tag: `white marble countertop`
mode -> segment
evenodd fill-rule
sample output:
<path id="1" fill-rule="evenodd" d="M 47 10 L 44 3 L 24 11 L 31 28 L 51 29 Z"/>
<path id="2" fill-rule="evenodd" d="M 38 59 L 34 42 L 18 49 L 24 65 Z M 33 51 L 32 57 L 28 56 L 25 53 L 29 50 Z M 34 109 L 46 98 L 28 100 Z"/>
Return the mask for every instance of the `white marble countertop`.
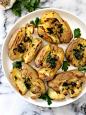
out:
<path id="1" fill-rule="evenodd" d="M 20 17 L 16 17 L 12 12 L 11 10 L 4 11 L 0 10 L 0 115 L 65 115 L 86 115 L 86 94 L 85 94 L 79 99 L 73 103 L 70 104 L 62 107 L 54 108 L 47 108 L 36 106 L 26 102 L 21 98 L 12 90 L 7 81 L 5 77 L 2 69 L 1 58 L 1 53 L 3 44 L 6 36 L 9 31 L 14 24 L 14 23 L 20 19 Z M 57 8 L 65 10 L 70 12 L 76 15 L 82 20 L 85 22 L 86 20 L 86 0 L 41 0 L 40 5 L 38 6 L 42 6 L 47 7 L 47 6 L 51 8 Z M 23 16 L 28 13 L 26 10 L 22 10 L 22 16 Z"/>

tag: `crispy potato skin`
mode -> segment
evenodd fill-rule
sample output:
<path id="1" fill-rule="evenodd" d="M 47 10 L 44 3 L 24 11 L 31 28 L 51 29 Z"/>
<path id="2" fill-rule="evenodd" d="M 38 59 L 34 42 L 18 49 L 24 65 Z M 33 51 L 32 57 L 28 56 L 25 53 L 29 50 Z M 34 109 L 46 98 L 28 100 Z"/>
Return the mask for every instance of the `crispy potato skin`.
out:
<path id="1" fill-rule="evenodd" d="M 38 69 L 40 67 L 44 59 L 44 57 L 45 59 L 48 54 L 49 54 L 50 50 L 50 45 L 48 44 L 49 45 L 45 45 L 40 51 L 37 56 L 35 60 L 35 65 Z"/>
<path id="2" fill-rule="evenodd" d="M 71 98 L 73 98 L 77 96 L 81 91 L 82 89 L 82 85 L 86 80 L 85 73 L 81 72 L 83 71 L 75 70 L 70 70 L 72 71 L 63 72 L 56 75 L 54 79 L 48 82 L 48 85 L 50 89 L 49 88 L 48 95 L 49 95 L 51 99 L 61 100 L 65 99 L 63 98 L 63 94 L 66 95 L 67 95 L 67 92 L 69 92 Z M 55 96 L 52 94 L 54 91 Z"/>
<path id="3" fill-rule="evenodd" d="M 52 45 L 47 44 L 49 45 L 44 46 L 40 51 L 35 60 L 35 65 L 36 67 L 40 67 L 41 64 L 42 66 L 42 68 L 38 70 L 38 72 L 39 78 L 43 80 L 44 81 L 48 81 L 52 79 L 53 79 L 54 75 L 56 74 L 57 70 L 59 70 L 63 63 L 64 56 L 64 52 L 62 48 L 56 46 L 58 45 L 54 44 L 50 44 Z M 49 55 L 53 58 L 52 59 L 54 58 L 54 60 L 52 60 L 53 62 L 54 64 L 55 63 L 55 65 L 52 69 L 51 65 L 52 64 L 46 61 Z M 54 61 L 56 58 L 56 61 L 54 63 Z"/>
<path id="4" fill-rule="evenodd" d="M 33 42 L 28 46 L 30 47 L 27 47 L 27 48 L 23 55 L 22 59 L 23 59 L 25 63 L 27 63 L 31 62 L 37 53 L 40 48 L 42 44 L 42 40 L 39 38 L 35 38 L 31 41 Z"/>
<path id="5" fill-rule="evenodd" d="M 20 28 L 17 30 L 15 32 L 12 36 L 8 46 L 8 54 L 11 60 L 13 60 L 21 58 L 21 55 L 22 57 L 23 53 L 21 53 L 17 51 L 16 50 L 15 54 L 13 50 L 19 46 L 17 46 L 21 40 L 22 42 L 25 36 L 25 28 L 23 27 L 21 28 Z"/>
<path id="6" fill-rule="evenodd" d="M 41 37 L 47 41 L 53 43 L 59 43 L 57 44 L 62 43 L 69 43 L 73 36 L 72 32 L 70 28 L 70 27 L 67 22 L 60 17 L 60 15 L 55 12 L 51 11 L 52 12 L 48 12 L 44 13 L 42 17 L 41 18 L 41 24 L 38 25 L 38 27 L 37 31 L 40 37 Z M 62 26 L 59 26 L 60 25 Z"/>
<path id="7" fill-rule="evenodd" d="M 86 61 L 86 52 L 85 54 L 86 50 L 86 46 L 85 48 L 86 44 L 86 40 L 82 38 L 77 38 L 77 39 L 70 43 L 66 50 L 66 57 L 69 63 L 76 67 L 83 66 L 85 65 Z M 79 51 L 76 52 L 73 50 L 78 49 L 80 50 L 80 46 L 79 45 L 81 44 L 83 49 L 85 50 L 80 53 L 77 52 Z M 78 55 L 78 58 L 76 57 L 77 56 L 73 54 L 78 53 L 77 57 Z M 83 57 L 79 57 L 81 55 L 82 56 L 83 54 Z"/>
<path id="8" fill-rule="evenodd" d="M 30 65 L 26 64 L 25 63 L 23 67 L 20 71 L 18 68 L 15 68 L 11 71 L 10 76 L 11 81 L 14 87 L 18 90 L 21 95 L 25 95 L 29 89 L 27 87 L 25 83 L 26 81 L 27 83 L 27 84 L 31 86 L 30 93 L 30 95 L 32 99 L 36 99 L 46 92 L 46 88 L 44 82 L 40 79 L 38 78 L 38 74 L 36 70 L 31 67 Z M 16 80 L 15 78 L 16 75 Z"/>

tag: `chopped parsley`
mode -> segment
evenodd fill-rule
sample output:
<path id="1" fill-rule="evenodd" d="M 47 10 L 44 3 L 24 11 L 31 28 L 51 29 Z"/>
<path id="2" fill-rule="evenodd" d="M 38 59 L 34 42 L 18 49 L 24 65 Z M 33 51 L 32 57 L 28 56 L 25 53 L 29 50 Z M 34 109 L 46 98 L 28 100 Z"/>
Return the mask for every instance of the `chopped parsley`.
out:
<path id="1" fill-rule="evenodd" d="M 46 62 L 51 64 L 50 65 L 49 67 L 53 68 L 52 69 L 56 67 L 56 63 L 57 59 L 56 58 L 51 56 L 51 51 L 47 57 Z"/>
<path id="2" fill-rule="evenodd" d="M 26 41 L 32 42 L 32 41 L 28 36 L 25 40 L 24 38 L 24 42 L 28 42 Z"/>
<path id="3" fill-rule="evenodd" d="M 26 50 L 24 49 L 23 49 L 19 44 L 18 48 L 18 52 L 22 53 Z"/>
<path id="4" fill-rule="evenodd" d="M 32 48 L 34 45 L 35 44 L 32 44 Z"/>
<path id="5" fill-rule="evenodd" d="M 37 27 L 37 26 L 40 22 L 40 20 L 37 16 L 34 22 L 33 20 L 29 22 L 31 23 L 30 24 L 36 25 L 35 26 L 36 29 Z"/>
<path id="6" fill-rule="evenodd" d="M 14 52 L 18 49 L 17 48 L 14 48 L 13 51 L 14 55 L 16 52 Z"/>
<path id="7" fill-rule="evenodd" d="M 52 28 L 47 28 L 48 32 L 47 33 L 53 34 L 54 32 L 53 33 Z"/>
<path id="8" fill-rule="evenodd" d="M 47 100 L 48 105 L 52 104 L 52 100 L 51 102 L 52 99 L 48 96 L 47 91 L 46 93 L 40 96 L 39 99 Z"/>
<path id="9" fill-rule="evenodd" d="M 82 52 L 83 50 L 84 52 L 84 46 L 81 44 L 79 44 L 77 45 L 81 47 L 78 49 L 73 49 L 74 53 L 74 55 L 78 61 L 79 60 L 82 59 L 84 55 Z"/>
<path id="10" fill-rule="evenodd" d="M 15 68 L 19 68 L 19 70 L 22 66 L 22 62 L 24 61 L 17 61 L 12 63 L 14 69 Z"/>
<path id="11" fill-rule="evenodd" d="M 43 35 L 39 35 L 38 33 L 39 37 L 43 38 Z"/>
<path id="12" fill-rule="evenodd" d="M 23 45 L 22 41 L 20 44 L 21 45 Z"/>
<path id="13" fill-rule="evenodd" d="M 68 86 L 68 83 L 65 82 L 64 84 L 63 82 L 63 86 Z"/>
<path id="14" fill-rule="evenodd" d="M 27 89 L 31 89 L 31 85 L 27 82 L 31 80 L 28 78 L 28 79 L 25 79 L 24 84 L 25 82 L 25 87 L 26 85 Z"/>
<path id="15" fill-rule="evenodd" d="M 68 84 L 73 86 L 71 87 L 76 87 L 76 83 L 75 82 L 71 82 Z"/>
<path id="16" fill-rule="evenodd" d="M 15 80 L 16 82 L 17 78 L 15 75 Z"/>
<path id="17" fill-rule="evenodd" d="M 58 28 L 61 28 L 63 24 L 58 24 Z"/>
<path id="18" fill-rule="evenodd" d="M 71 65 L 67 62 L 69 61 L 64 61 L 63 63 L 62 70 L 67 71 L 68 70 L 68 66 L 69 66 Z"/>
<path id="19" fill-rule="evenodd" d="M 73 89 L 71 90 L 71 94 L 74 94 L 75 93 Z"/>
<path id="20" fill-rule="evenodd" d="M 78 67 L 78 70 L 83 71 L 86 73 L 86 63 L 85 66 L 81 67 L 83 66 Z"/>
<path id="21" fill-rule="evenodd" d="M 58 20 L 54 20 L 50 23 L 53 24 Z"/>
<path id="22" fill-rule="evenodd" d="M 58 32 L 60 35 L 61 38 L 62 36 L 63 30 L 62 26 Z"/>
<path id="23" fill-rule="evenodd" d="M 81 36 L 81 30 L 78 28 L 74 30 L 74 38 L 80 38 Z"/>
<path id="24" fill-rule="evenodd" d="M 82 87 L 83 82 L 81 82 L 80 85 Z"/>

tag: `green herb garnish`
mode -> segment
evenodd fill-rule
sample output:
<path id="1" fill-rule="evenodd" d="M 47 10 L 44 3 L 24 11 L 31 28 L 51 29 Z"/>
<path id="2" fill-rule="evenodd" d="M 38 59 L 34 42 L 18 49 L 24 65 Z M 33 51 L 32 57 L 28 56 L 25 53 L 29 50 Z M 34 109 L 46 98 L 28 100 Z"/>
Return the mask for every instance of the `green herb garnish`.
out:
<path id="1" fill-rule="evenodd" d="M 38 24 L 39 24 L 40 20 L 37 16 L 34 22 L 33 20 L 29 22 L 31 23 L 30 24 L 36 25 L 35 26 L 36 29 Z"/>
<path id="2" fill-rule="evenodd" d="M 37 8 L 50 8 L 48 7 L 38 7 L 38 6 L 40 2 L 40 0 L 28 0 L 30 1 L 26 0 L 16 0 L 16 1 L 13 6 L 12 9 L 12 11 L 15 15 L 20 17 L 21 15 L 21 8 L 23 5 L 24 9 L 25 9 L 29 12 L 31 12 L 35 10 Z"/>
<path id="3" fill-rule="evenodd" d="M 58 28 L 61 28 L 63 24 L 58 24 Z"/>
<path id="4" fill-rule="evenodd" d="M 39 35 L 38 33 L 39 37 L 43 38 L 43 35 Z"/>
<path id="5" fill-rule="evenodd" d="M 14 52 L 18 49 L 17 48 L 14 48 L 13 51 L 14 55 L 16 52 Z"/>
<path id="6" fill-rule="evenodd" d="M 82 59 L 84 54 L 81 52 L 84 51 L 84 46 L 81 44 L 79 44 L 77 45 L 81 47 L 78 49 L 73 49 L 74 53 L 74 57 L 75 56 L 77 60 Z"/>
<path id="7" fill-rule="evenodd" d="M 28 36 L 25 40 L 24 38 L 24 42 L 28 42 L 26 41 L 32 42 L 32 41 Z"/>
<path id="8" fill-rule="evenodd" d="M 50 23 L 53 24 L 58 20 L 54 20 Z"/>
<path id="9" fill-rule="evenodd" d="M 32 48 L 34 45 L 35 44 L 32 44 Z"/>
<path id="10" fill-rule="evenodd" d="M 22 41 L 20 44 L 21 45 L 23 45 Z"/>
<path id="11" fill-rule="evenodd" d="M 83 82 L 81 82 L 80 85 L 82 87 Z"/>
<path id="12" fill-rule="evenodd" d="M 17 78 L 15 75 L 15 80 L 16 82 Z"/>
<path id="13" fill-rule="evenodd" d="M 52 28 L 47 28 L 48 32 L 47 33 L 53 34 L 54 32 L 53 33 Z"/>
<path id="14" fill-rule="evenodd" d="M 71 82 L 68 84 L 73 86 L 71 87 L 76 87 L 76 83 L 75 82 Z"/>
<path id="15" fill-rule="evenodd" d="M 31 89 L 31 85 L 27 82 L 31 80 L 28 78 L 28 79 L 25 79 L 24 84 L 25 82 L 25 87 L 26 85 L 27 89 Z"/>
<path id="16" fill-rule="evenodd" d="M 67 62 L 69 61 L 64 61 L 63 63 L 62 70 L 67 71 L 68 70 L 68 66 L 69 66 L 71 65 Z"/>
<path id="17" fill-rule="evenodd" d="M 16 1 L 13 6 L 12 9 L 12 11 L 15 15 L 20 17 L 21 15 L 21 2 L 17 0 Z"/>
<path id="18" fill-rule="evenodd" d="M 58 32 L 60 35 L 61 38 L 62 36 L 63 30 L 62 26 Z"/>
<path id="19" fill-rule="evenodd" d="M 52 99 L 48 96 L 47 91 L 46 93 L 40 96 L 39 99 L 47 100 L 48 105 L 52 104 L 52 100 L 51 102 Z"/>
<path id="20" fill-rule="evenodd" d="M 56 63 L 57 59 L 56 58 L 51 56 L 51 51 L 47 57 L 46 62 L 50 63 L 50 66 L 48 66 L 52 68 L 52 69 L 56 67 Z"/>
<path id="21" fill-rule="evenodd" d="M 83 66 L 78 67 L 78 70 L 83 71 L 86 73 L 86 63 L 85 66 L 81 67 Z"/>
<path id="22" fill-rule="evenodd" d="M 74 38 L 80 38 L 81 34 L 81 30 L 78 28 L 74 30 Z"/>
<path id="23" fill-rule="evenodd" d="M 75 93 L 73 89 L 72 88 L 71 92 L 73 95 Z"/>
<path id="24" fill-rule="evenodd" d="M 19 70 L 22 66 L 22 62 L 24 61 L 17 61 L 12 63 L 14 69 L 15 68 L 19 68 Z"/>
<path id="25" fill-rule="evenodd" d="M 22 53 L 26 50 L 24 49 L 23 49 L 19 44 L 18 48 L 18 52 Z"/>

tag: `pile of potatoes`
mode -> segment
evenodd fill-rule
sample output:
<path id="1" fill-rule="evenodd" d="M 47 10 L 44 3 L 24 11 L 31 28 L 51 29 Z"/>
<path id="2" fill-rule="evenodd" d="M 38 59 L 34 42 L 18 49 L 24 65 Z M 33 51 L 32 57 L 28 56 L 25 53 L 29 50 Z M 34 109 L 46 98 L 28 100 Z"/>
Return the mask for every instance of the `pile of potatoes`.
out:
<path id="1" fill-rule="evenodd" d="M 81 92 L 82 88 L 82 84 L 85 82 L 86 78 L 84 73 L 78 70 L 73 70 L 64 72 L 57 74 L 56 74 L 63 64 L 64 58 L 64 51 L 60 46 L 59 48 L 58 44 L 67 43 L 69 43 L 73 37 L 73 35 L 71 29 L 69 25 L 65 20 L 60 17 L 60 15 L 53 11 L 49 12 L 47 12 L 42 15 L 40 23 L 38 26 L 37 30 L 38 34 L 41 38 L 32 38 L 31 34 L 35 34 L 34 33 L 35 26 L 29 23 L 25 25 L 25 27 L 20 28 L 17 30 L 15 32 L 12 36 L 8 46 L 8 53 L 9 57 L 11 60 L 15 60 L 21 58 L 22 58 L 24 64 L 23 65 L 21 69 L 15 68 L 13 68 L 10 74 L 10 78 L 13 85 L 19 92 L 22 96 L 26 94 L 29 89 L 30 91 L 30 95 L 32 99 L 36 99 L 42 95 L 46 92 L 45 82 L 46 80 L 48 88 L 47 93 L 50 98 L 56 100 L 63 100 L 68 93 L 69 92 L 71 98 L 75 97 Z M 71 64 L 76 67 L 83 66 L 85 65 L 86 61 L 86 40 L 82 38 L 78 38 L 70 43 L 67 48 L 65 54 L 66 58 L 70 64 Z M 35 58 L 34 66 L 40 69 L 37 71 L 28 64 Z M 84 56 L 78 56 L 78 58 L 75 54 L 78 49 L 83 48 L 82 52 L 79 52 Z M 42 44 L 42 39 L 46 40 L 47 44 L 41 48 Z"/>

